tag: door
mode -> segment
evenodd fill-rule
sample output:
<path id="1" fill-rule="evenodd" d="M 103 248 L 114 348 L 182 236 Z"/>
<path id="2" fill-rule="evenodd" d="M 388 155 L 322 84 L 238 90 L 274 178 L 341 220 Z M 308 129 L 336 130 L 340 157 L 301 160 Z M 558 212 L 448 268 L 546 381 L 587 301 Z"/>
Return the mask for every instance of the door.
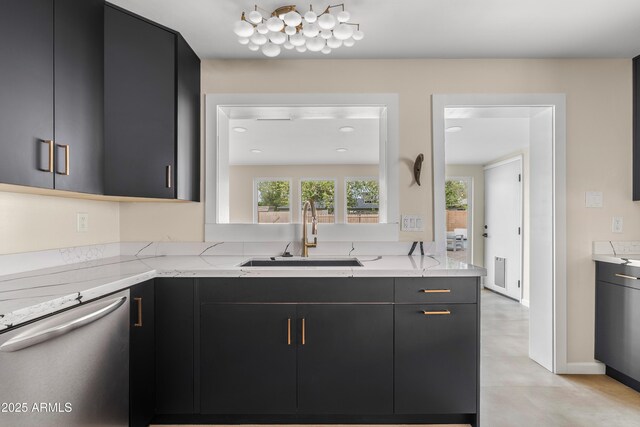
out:
<path id="1" fill-rule="evenodd" d="M 477 365 L 477 304 L 434 304 L 432 305 L 396 305 L 395 314 L 395 412 L 400 414 L 469 413 L 475 413 L 477 409 L 477 382 L 478 378 Z"/>
<path id="2" fill-rule="evenodd" d="M 300 413 L 315 414 L 393 414 L 393 306 L 389 304 L 368 305 L 362 304 L 307 304 L 298 306 L 299 330 L 298 337 L 298 408 Z"/>
<path id="3" fill-rule="evenodd" d="M 201 413 L 238 414 L 263 414 L 274 413 L 279 414 L 296 413 L 296 345 L 295 334 L 296 304 L 202 304 L 201 309 L 201 368 Z"/>
<path id="4" fill-rule="evenodd" d="M 150 422 L 154 414 L 155 402 L 155 357 L 154 318 L 154 282 L 152 280 L 137 285 L 130 290 L 131 297 L 130 302 L 130 321 L 129 325 L 130 341 L 130 426 L 135 427 L 142 426 L 146 427 Z"/>
<path id="5" fill-rule="evenodd" d="M 147 21 L 140 19 L 113 7 L 105 6 L 105 164 L 106 193 L 112 195 L 165 198 L 174 198 L 176 165 L 174 165 L 176 133 L 176 35 Z"/>
<path id="6" fill-rule="evenodd" d="M 103 85 L 104 63 L 104 2 L 100 0 L 55 0 L 55 152 L 55 188 L 59 189 L 96 194 L 103 194 Z"/>
<path id="7" fill-rule="evenodd" d="M 485 181 L 485 228 L 484 232 L 485 266 L 487 270 L 487 275 L 484 283 L 486 287 L 516 300 L 521 301 L 522 265 L 522 158 L 518 157 L 510 160 L 485 167 L 484 173 Z"/>
<path id="8" fill-rule="evenodd" d="M 53 0 L 3 0 L 0 4 L 0 94 L 0 182 L 5 183 L 47 188 L 53 188 L 53 87 Z"/>

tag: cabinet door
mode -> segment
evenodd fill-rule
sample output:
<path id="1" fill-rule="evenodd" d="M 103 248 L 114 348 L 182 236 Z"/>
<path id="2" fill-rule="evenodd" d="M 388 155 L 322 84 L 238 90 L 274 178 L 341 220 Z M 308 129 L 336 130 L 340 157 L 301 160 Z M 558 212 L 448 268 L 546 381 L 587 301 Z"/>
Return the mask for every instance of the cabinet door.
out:
<path id="1" fill-rule="evenodd" d="M 202 304 L 201 309 L 201 368 L 201 409 L 202 413 L 241 414 L 294 413 L 296 409 L 295 305 L 287 304 Z"/>
<path id="2" fill-rule="evenodd" d="M 194 311 L 195 289 L 193 279 L 155 279 L 155 326 L 156 388 L 156 414 L 193 414 L 195 401 L 194 390 L 194 356 L 195 332 Z"/>
<path id="3" fill-rule="evenodd" d="M 53 188 L 53 175 L 49 170 L 50 150 L 45 141 L 53 139 L 53 0 L 3 0 L 0 5 L 0 182 L 46 188 Z"/>
<path id="4" fill-rule="evenodd" d="M 130 363 L 129 367 L 130 377 L 130 426 L 134 427 L 141 426 L 148 426 L 154 414 L 155 398 L 155 356 L 154 351 L 155 347 L 154 328 L 154 282 L 152 280 L 137 285 L 131 289 L 130 294 L 131 305 L 130 310 Z"/>
<path id="5" fill-rule="evenodd" d="M 298 402 L 299 412 L 311 414 L 393 414 L 393 306 L 389 304 L 370 305 L 360 304 L 319 304 L 317 305 L 300 305 L 298 312 Z"/>
<path id="6" fill-rule="evenodd" d="M 112 195 L 164 198 L 175 198 L 175 167 L 174 160 L 176 133 L 176 102 L 175 67 L 176 35 L 147 21 L 135 17 L 121 10 L 107 6 L 105 12 L 105 192 Z"/>
<path id="7" fill-rule="evenodd" d="M 65 190 L 97 194 L 103 194 L 103 90 L 104 58 L 104 0 L 55 0 L 55 139 L 56 145 L 55 160 L 55 188 Z"/>
<path id="8" fill-rule="evenodd" d="M 397 305 L 395 309 L 395 412 L 400 414 L 467 413 L 475 413 L 477 409 L 477 384 L 478 379 L 477 364 L 478 353 L 477 328 L 477 306 L 473 304 L 455 304 L 441 305 Z"/>
<path id="9" fill-rule="evenodd" d="M 595 337 L 595 358 L 616 370 L 635 379 L 640 381 L 640 309 L 640 290 L 634 289 L 624 286 L 598 281 L 596 285 L 596 314 Z"/>

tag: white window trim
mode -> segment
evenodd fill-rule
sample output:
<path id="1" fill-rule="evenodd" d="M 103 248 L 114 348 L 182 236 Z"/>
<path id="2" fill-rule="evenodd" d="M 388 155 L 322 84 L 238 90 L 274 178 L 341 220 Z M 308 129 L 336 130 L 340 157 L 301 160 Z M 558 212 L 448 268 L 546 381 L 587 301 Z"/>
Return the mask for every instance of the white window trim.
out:
<path id="1" fill-rule="evenodd" d="M 380 181 L 378 177 L 374 176 L 349 176 L 344 178 L 344 184 L 343 213 L 344 215 L 345 223 L 348 223 L 348 209 L 347 188 L 347 183 L 355 181 L 377 181 L 380 187 Z M 360 226 L 364 224 L 353 224 L 351 225 Z M 379 208 L 380 213 L 380 200 L 378 200 Z M 379 217 L 380 220 L 380 214 Z"/>
<path id="2" fill-rule="evenodd" d="M 303 222 L 302 211 L 303 204 L 302 195 L 302 181 L 332 181 L 334 184 L 334 201 L 333 199 L 334 207 L 334 224 L 338 224 L 337 217 L 338 206 L 337 201 L 337 194 L 338 190 L 337 185 L 337 179 L 334 177 L 300 177 L 298 184 L 298 208 L 299 222 L 302 223 Z"/>
<path id="3" fill-rule="evenodd" d="M 293 217 L 292 182 L 292 178 L 288 177 L 259 177 L 253 179 L 253 223 L 258 225 L 258 192 L 257 187 L 260 182 L 264 182 L 287 181 L 289 184 L 289 193 L 290 221 L 287 223 L 281 223 L 284 224 L 288 224 L 293 222 Z M 274 225 L 268 223 L 261 223 L 265 224 Z"/>

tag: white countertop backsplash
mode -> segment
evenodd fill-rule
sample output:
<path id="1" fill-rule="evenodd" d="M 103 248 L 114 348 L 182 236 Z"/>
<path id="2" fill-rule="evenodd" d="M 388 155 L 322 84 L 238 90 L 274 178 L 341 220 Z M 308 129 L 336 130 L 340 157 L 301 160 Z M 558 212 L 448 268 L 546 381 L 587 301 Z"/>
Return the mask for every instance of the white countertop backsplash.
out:
<path id="1" fill-rule="evenodd" d="M 419 246 L 411 257 L 406 255 L 412 243 L 326 243 L 323 249 L 311 254 L 315 258 L 340 257 L 357 257 L 363 263 L 362 267 L 240 267 L 241 263 L 251 258 L 266 258 L 281 254 L 286 243 L 190 243 L 140 242 L 98 245 L 22 254 L 0 256 L 0 331 L 94 299 L 156 277 L 381 277 L 484 276 L 487 270 L 448 258 L 446 254 L 420 256 Z M 294 254 L 298 253 L 298 246 L 288 248 Z M 425 252 L 433 248 L 433 244 L 425 244 Z"/>

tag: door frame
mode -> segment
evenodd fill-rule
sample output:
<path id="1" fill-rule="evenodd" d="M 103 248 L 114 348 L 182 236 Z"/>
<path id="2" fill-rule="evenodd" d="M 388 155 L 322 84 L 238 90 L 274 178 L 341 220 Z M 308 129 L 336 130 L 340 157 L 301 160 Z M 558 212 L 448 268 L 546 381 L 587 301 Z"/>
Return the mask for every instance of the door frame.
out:
<path id="1" fill-rule="evenodd" d="M 474 190 L 474 183 L 473 176 L 464 176 L 454 175 L 452 176 L 445 176 L 445 181 L 450 180 L 462 181 L 466 183 L 468 191 L 467 198 L 467 239 L 469 243 L 469 249 L 467 257 L 467 264 L 473 264 L 474 247 L 475 243 L 473 222 L 474 220 L 473 208 L 474 209 L 473 199 L 475 195 Z"/>
<path id="2" fill-rule="evenodd" d="M 520 166 L 520 174 L 521 178 L 519 182 L 520 200 L 519 222 L 520 232 L 519 256 L 520 260 L 519 273 L 518 277 L 520 281 L 519 294 L 517 301 L 522 303 L 524 286 L 524 279 L 523 275 L 524 271 L 524 261 L 523 257 L 524 251 L 524 188 L 524 169 L 523 155 L 519 154 L 505 159 L 493 162 L 483 166 L 483 173 L 487 170 L 505 165 L 514 162 L 518 162 Z M 486 222 L 486 175 L 485 178 L 485 200 L 484 204 L 485 212 L 485 224 Z M 503 293 L 492 287 L 486 286 L 490 289 L 502 294 Z M 511 296 L 506 293 L 502 295 L 512 298 Z M 485 263 L 486 261 L 486 245 L 485 247 Z"/>
<path id="3" fill-rule="evenodd" d="M 552 243 L 551 282 L 536 285 L 546 287 L 542 290 L 551 296 L 550 316 L 551 332 L 543 336 L 551 350 L 551 363 L 546 368 L 555 373 L 569 373 L 567 355 L 567 316 L 566 241 L 566 95 L 562 93 L 540 94 L 531 93 L 527 94 L 433 94 L 431 99 L 432 115 L 433 196 L 434 216 L 433 228 L 437 251 L 441 252 L 447 247 L 444 232 L 445 121 L 444 112 L 446 107 L 506 106 L 540 106 L 552 108 L 552 155 L 553 159 L 551 167 L 553 196 L 552 201 L 552 229 L 550 239 Z M 593 374 L 599 367 L 593 366 Z M 531 253 L 532 259 L 537 254 Z"/>

